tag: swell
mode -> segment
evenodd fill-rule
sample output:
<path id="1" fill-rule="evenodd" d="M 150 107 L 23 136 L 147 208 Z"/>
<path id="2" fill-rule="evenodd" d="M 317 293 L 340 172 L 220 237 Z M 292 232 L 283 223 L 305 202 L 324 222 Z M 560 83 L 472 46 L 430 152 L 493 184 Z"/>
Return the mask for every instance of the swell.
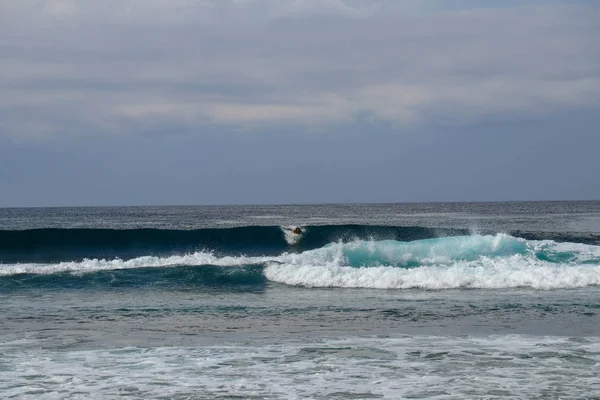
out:
<path id="1" fill-rule="evenodd" d="M 237 288 L 255 290 L 262 287 L 268 281 L 263 273 L 263 265 L 247 265 L 224 268 L 219 266 L 205 265 L 201 266 L 186 266 L 105 270 L 95 271 L 91 273 L 72 273 L 72 271 L 65 271 L 52 274 L 43 274 L 29 273 L 0 277 L 0 288 L 5 291 L 36 288 L 35 289 L 57 290 L 62 289 L 84 289 L 131 288 L 150 287 L 154 289 L 167 288 L 177 288 L 177 290 L 194 289 L 200 287 Z"/>
<path id="2" fill-rule="evenodd" d="M 387 240 L 410 241 L 446 236 L 469 234 L 466 230 L 454 229 L 434 229 L 421 227 L 373 226 L 367 225 L 328 225 L 302 227 L 303 233 L 299 240 L 293 241 L 286 239 L 286 231 L 278 226 L 254 226 L 219 229 L 180 230 L 140 229 L 119 230 L 111 229 L 65 229 L 53 228 L 22 230 L 0 230 L 0 263 L 58 262 L 91 258 L 114 258 L 129 259 L 145 255 L 165 256 L 207 250 L 223 255 L 276 255 L 286 251 L 299 252 L 319 248 L 331 242 L 359 240 Z"/>

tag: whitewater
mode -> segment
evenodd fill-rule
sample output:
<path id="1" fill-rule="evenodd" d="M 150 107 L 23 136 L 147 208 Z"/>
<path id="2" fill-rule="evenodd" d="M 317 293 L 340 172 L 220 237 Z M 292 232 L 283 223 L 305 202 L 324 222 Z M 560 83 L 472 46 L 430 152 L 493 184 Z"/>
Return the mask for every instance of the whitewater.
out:
<path id="1" fill-rule="evenodd" d="M 100 399 L 122 397 L 137 399 L 249 398 L 272 399 L 370 399 L 423 398 L 427 399 L 502 398 L 587 399 L 599 397 L 600 383 L 596 372 L 600 364 L 600 202 L 534 202 L 358 205 L 152 207 L 25 209 L 0 209 L 0 397 L 20 399 Z M 291 232 L 301 226 L 301 236 Z"/>

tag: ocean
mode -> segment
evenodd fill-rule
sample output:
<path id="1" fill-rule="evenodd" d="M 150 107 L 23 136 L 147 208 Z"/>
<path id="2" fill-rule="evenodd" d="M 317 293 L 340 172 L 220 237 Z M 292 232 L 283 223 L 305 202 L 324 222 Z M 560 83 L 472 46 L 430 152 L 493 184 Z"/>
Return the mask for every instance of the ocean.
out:
<path id="1" fill-rule="evenodd" d="M 538 202 L 232 206 L 117 207 L 0 209 L 0 399 L 404 399 L 600 399 L 600 201 L 574 202 Z"/>

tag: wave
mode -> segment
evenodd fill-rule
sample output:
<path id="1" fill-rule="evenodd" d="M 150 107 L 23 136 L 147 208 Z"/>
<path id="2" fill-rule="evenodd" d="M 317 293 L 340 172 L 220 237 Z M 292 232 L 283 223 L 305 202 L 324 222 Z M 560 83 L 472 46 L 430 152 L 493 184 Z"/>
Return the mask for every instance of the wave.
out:
<path id="1" fill-rule="evenodd" d="M 221 255 L 213 252 L 201 251 L 183 255 L 161 256 L 146 256 L 129 259 L 91 259 L 53 263 L 28 263 L 0 264 L 0 287 L 29 287 L 50 282 L 54 285 L 68 285 L 76 282 L 118 285 L 128 282 L 133 285 L 155 285 L 160 282 L 176 286 L 183 284 L 264 284 L 268 281 L 295 286 L 395 289 L 421 288 L 428 289 L 531 287 L 537 289 L 575 288 L 600 284 L 600 246 L 572 243 L 561 243 L 548 240 L 533 241 L 502 234 L 492 235 L 455 236 L 411 241 L 381 240 L 359 240 L 329 243 L 319 248 L 297 252 L 285 252 L 275 256 Z M 110 276 L 109 280 L 99 278 Z"/>
<path id="2" fill-rule="evenodd" d="M 390 240 L 409 241 L 436 237 L 468 234 L 468 231 L 452 229 L 434 229 L 418 227 L 371 226 L 364 225 L 302 226 L 302 235 L 293 234 L 290 228 L 275 226 L 255 226 L 219 229 L 180 230 L 140 229 L 117 230 L 113 229 L 56 229 L 0 230 L 0 262 L 8 263 L 23 262 L 52 262 L 78 260 L 89 258 L 110 258 L 131 259 L 146 255 L 168 256 L 209 250 L 222 255 L 277 255 L 287 251 L 304 251 L 322 247 L 331 242 L 361 240 Z"/>
<path id="3" fill-rule="evenodd" d="M 301 252 L 321 248 L 332 242 L 377 241 L 389 240 L 406 242 L 437 238 L 470 235 L 469 231 L 462 229 L 358 225 L 325 225 L 323 226 L 303 226 L 301 235 L 293 234 L 291 227 L 268 226 L 254 226 L 218 229 L 181 230 L 139 229 L 118 230 L 114 229 L 56 229 L 0 230 L 0 263 L 42 263 L 92 259 L 110 259 L 117 258 L 127 260 L 149 255 L 164 257 L 209 251 L 221 255 L 273 256 L 288 252 Z M 596 234 L 578 234 L 543 232 L 508 233 L 529 240 L 552 239 L 556 241 L 592 244 L 600 244 L 600 236 Z"/>

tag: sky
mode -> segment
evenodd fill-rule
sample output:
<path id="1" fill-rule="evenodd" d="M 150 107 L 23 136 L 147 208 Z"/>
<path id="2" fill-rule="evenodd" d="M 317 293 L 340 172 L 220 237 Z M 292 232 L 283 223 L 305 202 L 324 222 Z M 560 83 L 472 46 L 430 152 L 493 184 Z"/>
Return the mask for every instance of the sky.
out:
<path id="1" fill-rule="evenodd" d="M 600 1 L 427 0 L 0 0 L 0 207 L 138 205 L 249 204 L 600 199 Z"/>

